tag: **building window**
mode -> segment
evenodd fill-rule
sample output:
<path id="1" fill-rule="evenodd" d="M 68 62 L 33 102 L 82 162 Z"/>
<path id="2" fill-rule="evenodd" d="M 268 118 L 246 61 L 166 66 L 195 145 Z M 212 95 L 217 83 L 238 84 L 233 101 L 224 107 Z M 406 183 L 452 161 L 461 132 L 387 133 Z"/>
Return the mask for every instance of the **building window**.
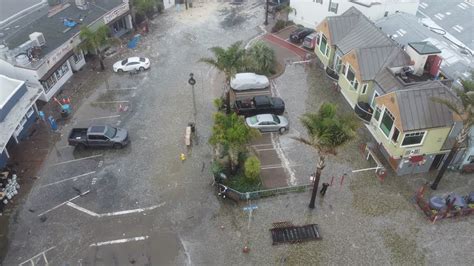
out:
<path id="1" fill-rule="evenodd" d="M 380 117 L 381 111 L 381 109 L 377 106 L 376 106 L 374 115 L 374 119 L 378 122 Z"/>
<path id="2" fill-rule="evenodd" d="M 474 163 L 474 155 L 470 155 L 468 158 L 468 163 Z"/>
<path id="3" fill-rule="evenodd" d="M 323 4 L 323 0 L 314 0 L 312 1 L 318 3 Z"/>
<path id="4" fill-rule="evenodd" d="M 425 134 L 424 130 L 423 132 L 407 133 L 405 134 L 404 139 L 401 146 L 409 146 L 418 145 L 422 143 Z"/>
<path id="5" fill-rule="evenodd" d="M 391 138 L 394 143 L 398 143 L 397 142 L 399 136 L 399 132 L 400 133 L 398 129 L 395 127 L 394 130 L 394 134 L 393 132 L 392 138 Z"/>
<path id="6" fill-rule="evenodd" d="M 329 5 L 328 11 L 331 12 L 335 12 L 333 13 L 337 14 L 338 7 L 338 3 L 336 3 L 332 1 L 331 2 L 330 0 Z"/>
<path id="7" fill-rule="evenodd" d="M 375 90 L 373 96 L 373 97 L 371 101 L 371 107 L 373 108 L 376 102 L 375 103 L 376 98 L 379 96 L 379 92 L 378 94 Z"/>
<path id="8" fill-rule="evenodd" d="M 356 91 L 358 87 L 358 82 L 356 78 L 355 77 L 355 73 L 354 71 L 348 63 L 347 70 L 346 75 L 345 75 L 347 79 L 351 85 Z"/>
<path id="9" fill-rule="evenodd" d="M 364 84 L 362 87 L 362 94 L 366 94 L 368 86 L 368 84 Z"/>
<path id="10" fill-rule="evenodd" d="M 334 66 L 334 70 L 336 73 L 340 73 L 339 72 L 341 69 L 342 61 L 339 55 L 336 55 L 335 60 Z"/>
<path id="11" fill-rule="evenodd" d="M 34 112 L 33 107 L 29 107 L 31 108 L 27 111 L 26 115 L 28 118 L 31 117 L 31 116 Z"/>
<path id="12" fill-rule="evenodd" d="M 327 38 L 322 33 L 319 47 L 321 52 L 321 53 L 327 57 L 328 57 L 330 49 L 328 44 L 327 42 Z"/>
<path id="13" fill-rule="evenodd" d="M 26 116 L 23 116 L 23 117 L 19 125 L 19 127 L 22 127 L 26 124 L 27 120 Z"/>
<path id="14" fill-rule="evenodd" d="M 76 62 L 76 64 L 83 59 L 83 55 L 82 52 L 79 52 L 76 54 L 77 53 L 73 54 L 73 60 L 75 64 Z"/>
<path id="15" fill-rule="evenodd" d="M 391 131 L 394 123 L 394 118 L 392 114 L 387 110 L 389 109 L 385 109 L 380 126 L 379 126 L 382 131 L 386 137 L 389 137 Z"/>
<path id="16" fill-rule="evenodd" d="M 69 71 L 69 66 L 68 68 L 67 60 L 63 65 L 58 68 L 47 80 L 41 82 L 44 88 L 46 94 L 47 93 L 48 93 L 55 84 Z"/>

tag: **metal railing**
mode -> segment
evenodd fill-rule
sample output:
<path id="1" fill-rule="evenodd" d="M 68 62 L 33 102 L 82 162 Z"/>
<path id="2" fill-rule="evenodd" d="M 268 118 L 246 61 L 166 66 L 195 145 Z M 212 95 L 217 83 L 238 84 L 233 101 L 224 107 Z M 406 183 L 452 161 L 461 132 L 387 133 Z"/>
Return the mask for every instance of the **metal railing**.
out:
<path id="1" fill-rule="evenodd" d="M 249 192 L 240 192 L 236 190 L 229 187 L 228 188 L 228 193 L 233 194 L 230 198 L 241 200 L 256 199 L 273 196 L 289 193 L 300 192 L 308 191 L 306 190 L 314 185 L 310 184 L 304 184 L 306 185 L 302 185 L 285 187 L 271 189 L 261 190 Z"/>

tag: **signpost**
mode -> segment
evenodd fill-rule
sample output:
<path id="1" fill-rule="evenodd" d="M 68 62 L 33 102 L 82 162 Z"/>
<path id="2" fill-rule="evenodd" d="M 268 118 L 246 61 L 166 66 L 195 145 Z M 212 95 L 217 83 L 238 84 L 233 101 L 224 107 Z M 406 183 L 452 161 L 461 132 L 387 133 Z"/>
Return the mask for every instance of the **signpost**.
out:
<path id="1" fill-rule="evenodd" d="M 188 81 L 188 82 L 192 87 L 192 95 L 193 101 L 194 117 L 195 123 L 196 121 L 196 116 L 197 112 L 195 99 L 195 95 L 194 86 L 196 83 L 196 81 L 193 76 L 195 75 L 192 73 L 189 74 L 190 77 Z"/>

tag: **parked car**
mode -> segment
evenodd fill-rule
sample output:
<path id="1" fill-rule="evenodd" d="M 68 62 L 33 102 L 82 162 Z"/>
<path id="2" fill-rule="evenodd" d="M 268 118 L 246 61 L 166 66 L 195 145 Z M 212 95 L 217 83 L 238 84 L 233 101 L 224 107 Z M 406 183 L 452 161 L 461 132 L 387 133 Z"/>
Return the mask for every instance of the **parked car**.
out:
<path id="1" fill-rule="evenodd" d="M 269 114 L 267 113 L 279 115 L 283 114 L 285 109 L 285 105 L 284 101 L 280 98 L 276 97 L 264 96 L 256 96 L 252 98 L 245 100 L 239 100 L 235 101 L 235 110 L 238 115 L 249 116 L 253 116 L 259 114 Z"/>
<path id="2" fill-rule="evenodd" d="M 78 147 L 82 148 L 93 147 L 112 147 L 117 149 L 125 146 L 129 143 L 129 139 L 127 130 L 121 128 L 117 128 L 107 125 L 95 125 L 88 128 L 73 128 L 70 133 L 68 139 L 69 145 Z"/>
<path id="3" fill-rule="evenodd" d="M 116 72 L 138 71 L 143 71 L 150 68 L 150 61 L 148 58 L 140 57 L 131 57 L 117 62 L 113 64 L 113 71 Z"/>
<path id="4" fill-rule="evenodd" d="M 305 37 L 314 32 L 314 30 L 312 29 L 302 27 L 297 29 L 290 34 L 290 41 L 293 43 L 298 43 L 302 42 Z"/>
<path id="5" fill-rule="evenodd" d="M 265 76 L 263 75 L 258 75 L 254 73 L 237 73 L 234 78 L 231 79 L 230 84 L 231 88 L 236 91 L 258 90 L 268 88 L 270 85 L 269 79 Z"/>
<path id="6" fill-rule="evenodd" d="M 258 129 L 262 132 L 279 132 L 282 134 L 288 130 L 289 130 L 289 122 L 285 117 L 272 114 L 262 114 L 246 118 L 246 122 L 248 126 L 254 128 Z"/>
<path id="7" fill-rule="evenodd" d="M 303 47 L 313 50 L 314 49 L 316 45 L 316 41 L 318 37 L 318 34 L 313 32 L 304 38 L 303 43 Z"/>

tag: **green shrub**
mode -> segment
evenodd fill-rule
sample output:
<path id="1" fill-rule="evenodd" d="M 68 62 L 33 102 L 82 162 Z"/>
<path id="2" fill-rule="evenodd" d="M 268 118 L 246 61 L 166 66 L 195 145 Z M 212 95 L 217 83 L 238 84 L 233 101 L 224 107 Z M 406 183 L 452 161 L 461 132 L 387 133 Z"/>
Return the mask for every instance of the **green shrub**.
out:
<path id="1" fill-rule="evenodd" d="M 273 32 L 271 33 L 277 32 L 281 30 L 286 27 L 285 26 L 286 22 L 283 20 L 277 20 L 276 24 L 273 27 L 271 31 Z"/>
<path id="2" fill-rule="evenodd" d="M 259 159 L 255 156 L 249 156 L 245 162 L 244 167 L 244 173 L 246 178 L 252 181 L 257 181 L 260 175 L 260 167 L 261 165 Z"/>
<path id="3" fill-rule="evenodd" d="M 291 20 L 287 21 L 286 22 L 286 26 L 296 25 L 295 24 L 292 20 Z"/>

